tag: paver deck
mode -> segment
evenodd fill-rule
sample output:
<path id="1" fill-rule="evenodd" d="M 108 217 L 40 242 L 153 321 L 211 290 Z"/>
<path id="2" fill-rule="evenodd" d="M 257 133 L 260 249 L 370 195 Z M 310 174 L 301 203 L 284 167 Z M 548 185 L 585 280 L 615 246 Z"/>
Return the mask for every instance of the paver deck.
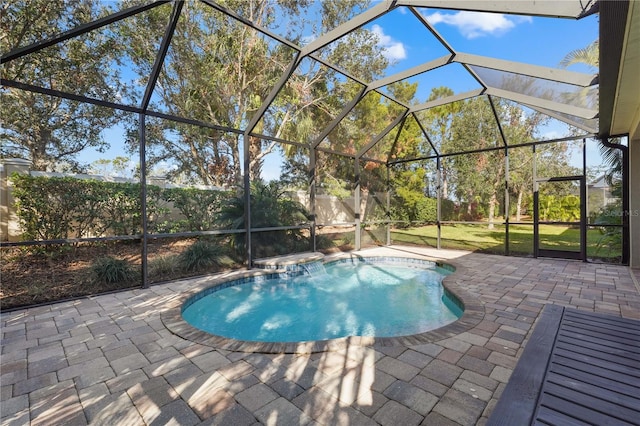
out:
<path id="1" fill-rule="evenodd" d="M 446 260 L 458 270 L 446 279 L 478 299 L 485 313 L 474 327 L 455 335 L 426 343 L 403 340 L 383 345 L 364 346 L 353 343 L 327 352 L 282 354 L 240 352 L 203 345 L 175 335 L 166 328 L 160 317 L 186 292 L 206 279 L 202 277 L 150 287 L 1 314 L 2 330 L 0 392 L 0 424 L 5 425 L 93 424 L 116 425 L 174 424 L 267 425 L 315 424 L 320 425 L 484 425 L 500 396 L 533 329 L 536 319 L 545 304 L 557 304 L 587 311 L 640 319 L 640 292 L 628 267 L 546 259 L 519 258 L 407 247 L 392 247 L 362 251 L 369 255 L 400 255 L 405 252 Z"/>

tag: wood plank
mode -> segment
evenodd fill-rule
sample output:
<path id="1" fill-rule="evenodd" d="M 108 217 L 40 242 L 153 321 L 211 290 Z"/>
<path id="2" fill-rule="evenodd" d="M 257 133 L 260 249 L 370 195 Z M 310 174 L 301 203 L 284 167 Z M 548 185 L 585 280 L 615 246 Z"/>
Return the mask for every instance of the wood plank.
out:
<path id="1" fill-rule="evenodd" d="M 601 420 L 595 421 L 596 418 L 600 419 L 603 415 L 607 417 L 613 417 L 619 421 L 627 422 L 629 424 L 633 424 L 640 419 L 640 414 L 638 411 L 617 405 L 599 398 L 599 395 L 595 396 L 580 392 L 567 387 L 558 385 L 550 382 L 545 382 L 543 393 L 540 403 L 563 413 L 567 413 L 586 421 L 592 420 L 597 424 L 603 424 Z M 579 417 L 576 412 L 571 412 L 574 405 L 576 410 L 585 411 Z M 553 396 L 558 400 L 550 398 Z"/>
<path id="2" fill-rule="evenodd" d="M 629 333 L 602 329 L 595 325 L 585 324 L 575 325 L 577 324 L 567 323 L 562 329 L 569 330 L 573 330 L 577 333 L 595 336 L 602 336 L 603 338 L 614 339 L 618 339 L 627 340 L 635 346 L 640 346 L 637 336 Z"/>
<path id="3" fill-rule="evenodd" d="M 602 340 L 604 344 L 614 343 L 621 344 L 628 346 L 629 349 L 634 352 L 638 352 L 640 349 L 640 347 L 635 339 L 626 339 L 621 337 L 615 336 L 610 335 L 605 333 L 599 333 L 592 331 L 587 331 L 574 328 L 570 326 L 562 328 L 562 333 L 570 333 L 576 338 L 588 340 L 589 338 L 598 340 Z"/>
<path id="4" fill-rule="evenodd" d="M 601 321 L 606 321 L 617 324 L 630 326 L 629 327 L 637 330 L 640 329 L 640 324 L 637 320 L 626 318 L 621 317 L 609 314 L 598 313 L 579 310 L 572 308 L 566 308 L 565 311 L 567 318 L 575 318 L 579 317 L 587 320 L 587 321 L 591 319 L 596 322 Z"/>
<path id="5" fill-rule="evenodd" d="M 640 353 L 634 353 L 629 351 L 625 351 L 625 345 L 621 344 L 616 347 L 602 344 L 600 344 L 596 341 L 590 340 L 581 340 L 565 334 L 561 330 L 558 335 L 557 341 L 559 345 L 561 343 L 572 345 L 575 347 L 597 350 L 599 350 L 605 353 L 633 360 L 640 362 Z"/>
<path id="6" fill-rule="evenodd" d="M 577 333 L 587 335 L 595 335 L 599 336 L 604 335 L 609 337 L 609 340 L 615 340 L 619 339 L 631 341 L 635 346 L 640 347 L 637 342 L 640 342 L 640 335 L 634 333 L 630 333 L 624 329 L 607 327 L 601 327 L 597 324 L 590 324 L 578 323 L 574 321 L 567 321 L 563 323 L 563 330 L 572 330 Z"/>
<path id="7" fill-rule="evenodd" d="M 577 345 L 567 342 L 558 340 L 555 347 L 567 351 L 571 351 L 595 358 L 597 358 L 616 364 L 622 365 L 636 369 L 640 369 L 640 361 L 629 358 L 625 356 L 612 353 L 608 351 L 604 351 L 597 348 L 581 346 L 582 345 Z"/>
<path id="8" fill-rule="evenodd" d="M 563 413 L 559 412 L 554 409 L 543 406 L 539 408 L 535 421 L 534 421 L 533 425 L 543 425 L 566 426 L 593 426 L 592 423 L 583 422 L 573 417 L 567 415 Z"/>
<path id="9" fill-rule="evenodd" d="M 553 360 L 555 361 L 555 356 L 563 357 L 570 360 L 574 363 L 582 364 L 586 364 L 589 366 L 594 366 L 598 367 L 619 373 L 628 375 L 640 379 L 640 372 L 637 368 L 629 367 L 625 365 L 614 363 L 602 358 L 589 356 L 583 353 L 579 353 L 574 351 L 568 351 L 564 349 L 555 347 Z"/>
<path id="10" fill-rule="evenodd" d="M 605 376 L 596 375 L 588 371 L 585 372 L 555 364 L 550 368 L 550 372 L 562 375 L 571 379 L 578 380 L 589 383 L 604 389 L 614 391 L 625 395 L 637 397 L 639 390 L 635 381 L 630 385 L 617 381 Z"/>
<path id="11" fill-rule="evenodd" d="M 640 349 L 635 348 L 632 346 L 626 345 L 625 343 L 617 341 L 607 340 L 600 339 L 592 336 L 580 335 L 573 333 L 569 333 L 567 330 L 561 329 L 558 334 L 559 338 L 565 339 L 567 337 L 595 344 L 600 344 L 609 348 L 613 348 L 624 351 L 629 352 L 634 356 L 640 354 Z"/>
<path id="12" fill-rule="evenodd" d="M 500 425 L 509 426 L 530 424 L 533 419 L 538 398 L 564 309 L 561 305 L 546 305 L 538 319 L 531 336 L 514 370 L 510 379 L 492 413 L 487 425 L 495 426 Z"/>
<path id="13" fill-rule="evenodd" d="M 566 308 L 559 312 L 557 307 L 553 308 L 557 329 L 549 352 L 547 347 L 541 358 L 534 364 L 527 355 L 536 351 L 533 338 L 547 313 L 548 304 L 543 311 L 515 369 L 487 425 L 520 425 L 541 424 L 566 425 L 587 424 L 610 425 L 640 425 L 640 321 L 620 318 L 612 315 L 598 314 Z M 521 375 L 539 377 L 540 373 L 543 377 L 538 388 L 534 387 L 520 396 L 521 389 L 512 386 L 512 381 L 522 386 L 526 383 Z M 531 407 L 535 391 L 538 395 L 533 403 L 533 416 L 523 412 Z M 553 331 L 547 328 L 543 334 L 548 342 Z M 532 368 L 545 369 L 542 373 L 530 372 Z M 548 322 L 545 327 L 551 326 Z"/>
<path id="14" fill-rule="evenodd" d="M 635 395 L 624 394 L 599 387 L 598 385 L 573 379 L 554 372 L 547 372 L 545 384 L 551 383 L 571 389 L 577 392 L 593 395 L 597 395 L 597 397 L 613 404 L 616 404 L 631 410 L 635 410 L 637 418 L 640 418 L 640 399 L 637 398 L 637 394 Z"/>
<path id="15" fill-rule="evenodd" d="M 616 372 L 609 369 L 596 366 L 577 363 L 573 360 L 560 357 L 553 358 L 553 364 L 557 364 L 580 371 L 602 377 L 606 377 L 612 380 L 632 386 L 638 386 L 638 379 L 634 377 L 630 377 L 622 373 Z M 554 371 L 555 366 L 550 368 Z"/>
<path id="16" fill-rule="evenodd" d="M 604 329 L 608 329 L 619 330 L 628 333 L 633 334 L 637 336 L 640 335 L 640 328 L 639 328 L 628 323 L 624 323 L 610 319 L 602 319 L 594 318 L 591 320 L 585 316 L 570 316 L 564 318 L 564 321 L 570 323 L 583 324 L 594 325 L 600 328 Z"/>
<path id="17" fill-rule="evenodd" d="M 575 404 L 573 401 L 560 398 L 554 395 L 544 393 L 541 398 L 539 406 L 549 408 L 566 415 L 577 419 L 588 424 L 602 426 L 630 426 L 634 424 L 591 409 L 590 408 L 579 404 Z"/>

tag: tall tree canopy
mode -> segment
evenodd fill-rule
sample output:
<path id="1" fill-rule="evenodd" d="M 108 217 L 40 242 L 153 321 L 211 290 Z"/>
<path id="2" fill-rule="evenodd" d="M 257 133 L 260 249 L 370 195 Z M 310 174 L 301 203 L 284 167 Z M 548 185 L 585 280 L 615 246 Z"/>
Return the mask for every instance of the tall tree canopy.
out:
<path id="1" fill-rule="evenodd" d="M 115 124 L 118 118 L 117 111 L 84 103 L 66 100 L 4 86 L 0 91 L 0 103 L 2 107 L 2 125 L 0 129 L 0 156 L 30 159 L 34 170 L 78 171 L 83 168 L 75 156 L 80 152 L 89 147 L 101 150 L 107 149 L 108 143 L 101 137 L 101 132 Z M 79 37 L 65 41 L 3 64 L 1 70 L 2 78 L 57 90 L 86 95 L 93 98 L 114 100 L 124 91 L 117 68 L 119 44 L 114 33 L 95 31 Z M 109 13 L 106 3 L 96 0 L 72 0 L 60 1 L 38 0 L 3 2 L 1 7 L 0 34 L 0 51 L 6 53 L 16 48 L 51 38 L 55 35 Z"/>
<path id="2" fill-rule="evenodd" d="M 244 130 L 293 60 L 295 50 L 200 2 L 185 2 L 152 98 L 152 109 L 223 127 Z M 303 142 L 312 140 L 321 124 L 328 123 L 357 92 L 356 84 L 315 61 L 305 60 L 294 70 L 293 74 L 254 129 L 254 133 Z M 173 173 L 193 182 L 219 185 L 238 184 L 242 183 L 242 134 L 181 124 L 166 120 L 150 120 L 148 126 L 149 166 L 162 162 L 171 162 L 174 166 Z M 268 28 L 277 24 L 276 19 L 285 22 L 297 22 L 305 19 L 310 8 L 319 8 L 322 18 L 314 36 L 322 34 L 351 18 L 354 12 L 367 6 L 368 0 L 345 2 L 312 2 L 304 0 L 227 0 L 222 5 L 259 26 Z M 172 9 L 162 7 L 133 17 L 121 33 L 137 74 L 148 75 L 153 64 L 150 60 L 157 52 L 159 40 L 149 37 L 167 24 Z M 323 56 L 348 70 L 363 64 L 354 62 L 353 58 L 367 58 L 369 77 L 378 76 L 388 63 L 381 54 L 376 34 L 366 30 L 358 30 L 333 45 Z M 250 137 L 251 162 L 249 172 L 252 179 L 259 178 L 262 161 L 278 145 L 258 137 Z M 290 26 L 288 39 L 302 46 L 310 35 L 302 32 L 306 25 Z M 129 139 L 132 149 L 137 145 L 136 127 L 132 125 Z"/>

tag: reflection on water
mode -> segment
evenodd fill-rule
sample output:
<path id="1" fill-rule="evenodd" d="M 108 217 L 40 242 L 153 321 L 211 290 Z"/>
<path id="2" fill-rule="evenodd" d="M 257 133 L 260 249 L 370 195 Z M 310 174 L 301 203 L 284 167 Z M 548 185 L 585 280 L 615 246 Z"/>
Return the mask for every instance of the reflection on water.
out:
<path id="1" fill-rule="evenodd" d="M 442 271 L 389 264 L 358 264 L 337 263 L 327 265 L 324 273 L 299 276 L 293 279 L 267 280 L 228 287 L 212 293 L 191 304 L 183 313 L 184 319 L 199 329 L 218 335 L 242 340 L 287 342 L 330 339 L 348 336 L 366 336 L 385 337 L 417 334 L 437 328 L 456 320 L 462 314 L 453 303 L 443 303 Z"/>

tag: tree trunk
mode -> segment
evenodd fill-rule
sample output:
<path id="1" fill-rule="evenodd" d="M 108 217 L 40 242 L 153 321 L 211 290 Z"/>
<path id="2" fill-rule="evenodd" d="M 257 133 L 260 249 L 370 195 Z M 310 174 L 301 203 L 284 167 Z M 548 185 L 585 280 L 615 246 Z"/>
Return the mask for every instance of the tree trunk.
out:
<path id="1" fill-rule="evenodd" d="M 516 215 L 516 222 L 519 222 L 521 219 L 521 212 L 523 196 L 523 192 L 524 191 L 520 190 L 518 192 L 517 202 Z"/>
<path id="2" fill-rule="evenodd" d="M 243 193 L 244 187 L 244 182 L 242 172 L 242 163 L 243 159 L 240 158 L 239 145 L 238 137 L 235 137 L 230 145 L 233 158 L 233 170 L 234 180 L 238 189 L 239 194 Z"/>
<path id="3" fill-rule="evenodd" d="M 489 216 L 488 220 L 489 220 L 488 228 L 489 230 L 493 230 L 494 228 L 494 224 L 495 210 L 498 203 L 497 194 L 495 191 L 492 194 L 489 204 Z"/>
<path id="4" fill-rule="evenodd" d="M 262 163 L 263 163 L 261 156 L 261 140 L 258 138 L 249 135 L 249 151 L 251 160 L 250 165 L 249 172 L 249 176 L 251 181 L 259 180 L 261 176 Z"/>
<path id="5" fill-rule="evenodd" d="M 441 174 L 442 180 L 441 185 L 442 191 L 441 193 L 442 199 L 448 199 L 448 189 L 447 176 L 446 169 L 442 168 Z"/>
<path id="6" fill-rule="evenodd" d="M 47 142 L 51 135 L 51 132 L 46 129 L 37 132 L 38 136 L 37 140 L 33 141 L 30 147 L 30 151 L 32 164 L 31 166 L 32 170 L 41 171 L 47 171 L 47 167 L 50 163 L 50 161 L 47 157 Z"/>

